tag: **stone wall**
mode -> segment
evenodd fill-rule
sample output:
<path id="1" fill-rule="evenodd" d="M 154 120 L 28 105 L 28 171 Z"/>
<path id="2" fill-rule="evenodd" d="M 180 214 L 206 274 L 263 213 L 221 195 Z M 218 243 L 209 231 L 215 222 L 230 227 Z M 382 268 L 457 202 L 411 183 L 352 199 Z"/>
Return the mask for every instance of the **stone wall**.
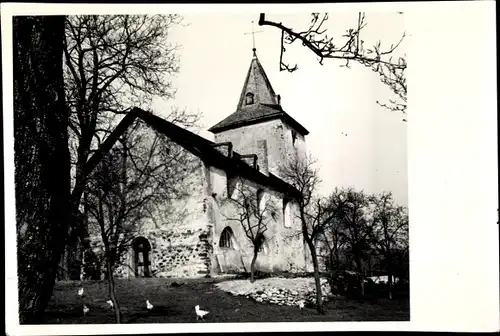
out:
<path id="1" fill-rule="evenodd" d="M 144 226 L 144 236 L 151 242 L 151 263 L 152 277 L 201 277 L 207 275 L 210 269 L 210 256 L 211 250 L 210 239 L 211 227 L 208 222 L 205 170 L 204 166 L 199 160 L 199 166 L 195 173 L 188 180 L 190 187 L 185 199 L 170 204 L 170 208 L 175 209 L 176 215 L 172 214 L 161 223 L 157 223 Z"/>
<path id="2" fill-rule="evenodd" d="M 286 147 L 285 158 L 290 159 L 294 155 L 298 155 L 303 158 L 305 157 L 307 148 L 306 147 L 305 137 L 297 132 L 294 132 L 294 130 L 291 126 L 286 123 L 283 123 L 283 132 L 282 132 L 284 143 Z M 295 134 L 295 142 L 293 139 L 293 134 Z"/>
<path id="3" fill-rule="evenodd" d="M 201 277 L 205 276 L 209 273 L 210 263 L 210 247 L 208 243 L 208 233 L 206 229 L 199 228 L 195 230 L 188 229 L 179 231 L 167 230 L 152 230 L 148 232 L 142 232 L 140 236 L 146 238 L 151 245 L 151 251 L 149 254 L 151 276 L 159 278 L 182 277 Z M 115 269 L 114 273 L 117 278 L 129 278 L 135 276 L 133 256 L 133 252 L 131 248 L 130 251 L 122 256 L 121 265 Z M 102 241 L 95 239 L 92 244 L 95 252 L 102 253 Z M 105 271 L 105 265 L 102 265 L 101 269 L 104 274 Z"/>
<path id="4" fill-rule="evenodd" d="M 208 266 L 207 262 L 208 258 L 207 239 L 207 233 L 205 228 L 198 228 L 193 230 L 189 229 L 178 231 L 166 230 L 150 232 L 147 236 L 152 245 L 152 249 L 151 268 L 153 277 L 167 278 L 170 277 L 198 277 L 208 275 Z"/>
<path id="5" fill-rule="evenodd" d="M 209 172 L 210 176 L 209 183 L 212 196 L 209 205 L 209 217 L 213 225 L 213 251 L 211 272 L 215 274 L 230 272 L 249 272 L 253 253 L 253 245 L 246 235 L 242 224 L 237 220 L 239 209 L 228 199 L 227 186 L 227 177 L 224 171 L 210 166 Z M 292 219 L 289 228 L 284 225 L 283 195 L 251 181 L 238 179 L 236 183 L 236 192 L 231 196 L 236 198 L 243 184 L 256 193 L 258 189 L 264 190 L 264 196 L 268 202 L 274 205 L 275 215 L 274 219 L 270 219 L 265 233 L 266 241 L 263 251 L 258 254 L 256 265 L 257 270 L 267 272 L 289 271 L 294 272 L 304 271 L 307 267 L 304 252 L 304 245 L 300 235 L 295 234 L 300 230 L 300 222 L 296 219 L 298 208 L 294 207 L 290 215 Z M 230 227 L 234 235 L 234 248 L 219 247 L 219 242 L 221 234 L 226 227 Z"/>
<path id="6" fill-rule="evenodd" d="M 143 237 L 147 239 L 151 247 L 149 254 L 151 277 L 204 277 L 210 272 L 211 238 L 211 226 L 208 220 L 207 211 L 207 190 L 204 166 L 200 160 L 193 156 L 196 168 L 194 173 L 182 182 L 185 187 L 185 196 L 167 202 L 151 216 L 145 219 L 137 225 L 134 233 L 134 237 Z M 115 276 L 127 278 L 135 276 L 134 263 L 135 254 L 131 246 L 127 253 L 123 256 L 121 264 L 115 271 Z M 91 237 L 91 243 L 95 252 L 102 253 L 102 245 L 100 236 Z"/>

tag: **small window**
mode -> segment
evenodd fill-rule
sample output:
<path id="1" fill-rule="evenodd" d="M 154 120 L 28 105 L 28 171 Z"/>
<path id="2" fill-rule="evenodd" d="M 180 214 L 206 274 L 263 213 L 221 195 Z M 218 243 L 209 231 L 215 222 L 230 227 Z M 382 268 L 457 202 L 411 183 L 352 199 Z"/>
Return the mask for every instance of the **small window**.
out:
<path id="1" fill-rule="evenodd" d="M 295 147 L 296 140 L 297 138 L 297 134 L 295 130 L 293 130 L 291 131 L 292 137 L 292 143 Z"/>
<path id="2" fill-rule="evenodd" d="M 220 237 L 219 246 L 223 248 L 233 248 L 233 233 L 231 228 L 230 227 L 226 227 L 222 232 Z"/>
<path id="3" fill-rule="evenodd" d="M 254 104 L 254 94 L 249 92 L 249 93 L 246 94 L 246 97 L 245 104 L 248 105 Z"/>
<path id="4" fill-rule="evenodd" d="M 292 216 L 291 209 L 292 205 L 291 201 L 287 199 L 284 199 L 283 202 L 283 216 L 284 226 L 289 228 L 290 226 L 291 228 Z"/>

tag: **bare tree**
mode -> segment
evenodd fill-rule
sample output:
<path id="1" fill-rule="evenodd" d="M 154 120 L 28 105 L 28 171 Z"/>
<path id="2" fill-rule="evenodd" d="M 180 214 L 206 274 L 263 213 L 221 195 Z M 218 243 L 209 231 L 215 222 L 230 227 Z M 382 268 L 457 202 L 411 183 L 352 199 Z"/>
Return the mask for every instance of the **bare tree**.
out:
<path id="1" fill-rule="evenodd" d="M 167 34 L 156 34 L 152 41 L 147 39 L 148 21 L 134 25 L 141 34 L 131 32 L 132 24 L 123 26 L 120 33 L 117 19 L 112 25 L 97 24 L 105 34 L 100 36 L 87 29 L 99 20 L 88 21 L 79 28 L 67 27 L 74 35 L 64 37 L 64 17 L 27 17 L 14 20 L 14 44 L 15 56 L 14 77 L 16 121 L 16 192 L 19 251 L 19 288 L 21 321 L 34 321 L 44 310 L 50 298 L 67 235 L 69 222 L 75 232 L 82 226 L 77 225 L 80 201 L 86 182 L 87 177 L 103 155 L 135 118 L 136 113 L 120 123 L 106 141 L 95 135 L 98 129 L 98 111 L 103 105 L 110 106 L 112 101 L 125 103 L 123 92 L 130 97 L 142 97 L 134 101 L 146 101 L 155 94 L 164 96 L 165 90 L 153 91 L 152 86 L 156 83 L 165 88 L 171 85 L 166 81 L 155 81 L 168 71 L 153 61 L 172 54 L 165 51 L 168 44 L 160 38 Z M 64 52 L 66 64 L 66 83 L 73 81 L 73 86 L 67 84 L 68 106 L 73 120 L 78 119 L 77 125 L 70 123 L 69 128 L 76 136 L 76 173 L 74 186 L 70 197 L 62 190 L 70 185 L 70 171 L 68 158 L 68 118 L 63 87 L 63 63 L 61 57 Z M 158 19 L 156 23 L 159 32 L 166 32 L 170 21 Z M 103 37 L 126 37 L 121 43 L 111 44 Z M 99 56 L 102 50 L 115 50 L 116 61 L 109 55 Z M 144 45 L 135 44 L 135 49 L 126 47 L 134 36 Z M 146 57 L 138 57 L 129 64 L 125 62 L 133 52 Z M 104 66 L 102 73 L 90 66 L 97 64 Z M 102 146 L 90 157 L 92 151 L 102 140 Z M 92 37 L 103 43 L 90 44 Z M 46 166 L 47 162 L 54 163 L 56 168 Z M 71 235 L 84 236 L 80 231 Z M 133 77 L 126 82 L 126 75 Z M 138 78 L 146 81 L 140 84 Z M 73 63 L 72 72 L 69 65 Z"/>
<path id="2" fill-rule="evenodd" d="M 303 158 L 298 156 L 294 156 L 288 161 L 279 167 L 281 177 L 298 190 L 301 196 L 298 203 L 299 213 L 298 217 L 301 224 L 301 231 L 303 238 L 309 249 L 313 265 L 316 290 L 316 301 L 318 313 L 324 313 L 318 257 L 316 246 L 317 241 L 324 230 L 325 225 L 330 222 L 335 215 L 324 199 L 316 197 L 315 193 L 320 181 L 317 170 L 314 167 L 315 160 L 309 156 Z"/>
<path id="3" fill-rule="evenodd" d="M 338 290 L 338 279 L 341 269 L 342 262 L 345 258 L 344 253 L 346 245 L 345 233 L 341 224 L 338 219 L 334 217 L 330 222 L 325 224 L 320 239 L 324 252 L 326 252 L 324 258 L 327 269 L 330 273 L 330 277 L 332 289 L 337 288 Z M 332 212 L 337 211 L 332 207 Z"/>
<path id="4" fill-rule="evenodd" d="M 330 206 L 341 209 L 335 214 L 339 218 L 338 225 L 340 225 L 344 233 L 344 237 L 347 249 L 356 272 L 360 278 L 361 295 L 365 295 L 364 288 L 365 261 L 372 253 L 372 224 L 369 220 L 368 216 L 369 212 L 370 198 L 362 191 L 357 191 L 352 188 L 335 188 L 329 199 Z"/>
<path id="5" fill-rule="evenodd" d="M 18 283 L 20 322 L 37 324 L 50 299 L 57 272 L 58 264 L 63 251 L 70 214 L 69 199 L 70 186 L 68 140 L 68 114 L 65 104 L 62 57 L 64 32 L 64 16 L 26 16 L 13 18 L 13 26 L 14 128 L 14 146 L 16 213 L 17 231 Z"/>
<path id="6" fill-rule="evenodd" d="M 407 247 L 408 243 L 408 216 L 404 207 L 395 205 L 392 193 L 387 192 L 373 196 L 371 200 L 374 208 L 374 213 L 372 219 L 373 223 L 372 227 L 373 243 L 378 253 L 382 256 L 388 275 L 389 298 L 392 299 L 393 278 L 395 273 L 395 269 L 400 261 L 397 259 L 399 252 Z"/>
<path id="7" fill-rule="evenodd" d="M 123 153 L 122 160 L 126 160 L 125 156 L 126 152 L 122 149 L 122 153 L 116 153 L 112 151 L 105 156 L 92 175 L 91 181 L 88 185 L 88 191 L 84 198 L 85 202 L 84 206 L 91 216 L 97 221 L 102 242 L 104 246 L 104 260 L 106 267 L 109 295 L 115 309 L 116 323 L 121 323 L 121 315 L 120 306 L 116 296 L 113 272 L 115 262 L 119 252 L 120 246 L 118 242 L 121 235 L 127 235 L 131 230 L 121 223 L 123 214 L 125 209 L 124 180 L 124 162 L 117 163 L 116 161 L 120 159 L 119 155 Z"/>
<path id="8" fill-rule="evenodd" d="M 328 34 L 328 29 L 324 28 L 324 24 L 329 20 L 329 13 L 311 13 L 312 18 L 308 28 L 303 31 L 296 31 L 280 22 L 266 20 L 266 14 L 261 12 L 258 25 L 274 27 L 280 29 L 282 33 L 281 38 L 280 71 L 285 70 L 291 72 L 298 70 L 298 65 L 292 66 L 283 61 L 283 57 L 286 50 L 285 45 L 289 45 L 297 41 L 312 51 L 318 58 L 321 65 L 324 59 L 342 60 L 346 63 L 342 66 L 350 67 L 350 62 L 355 62 L 371 69 L 379 75 L 382 82 L 392 90 L 398 99 L 390 99 L 388 103 L 376 103 L 391 110 L 400 112 L 406 116 L 407 90 L 405 72 L 407 65 L 405 57 L 392 58 L 393 53 L 399 47 L 405 36 L 405 33 L 398 42 L 383 51 L 380 41 L 370 48 L 365 48 L 361 32 L 367 26 L 364 13 L 359 13 L 357 21 L 352 27 L 346 30 L 344 35 L 337 39 Z"/>
<path id="9" fill-rule="evenodd" d="M 169 205 L 171 201 L 189 196 L 189 190 L 190 182 L 186 179 L 197 167 L 197 161 L 184 150 L 165 136 L 153 131 L 141 122 L 136 122 L 127 131 L 116 146 L 106 155 L 89 179 L 84 200 L 84 206 L 88 211 L 92 224 L 89 229 L 98 232 L 105 251 L 104 256 L 110 297 L 114 304 L 117 323 L 120 323 L 120 312 L 114 288 L 114 271 L 117 266 L 122 266 L 123 258 L 130 248 L 133 240 L 147 219 L 154 221 L 163 217 L 165 207 Z"/>
<path id="10" fill-rule="evenodd" d="M 265 193 L 263 189 L 254 188 L 246 183 L 246 181 L 240 178 L 236 182 L 235 192 L 233 196 L 222 201 L 222 204 L 231 204 L 234 210 L 234 214 L 227 214 L 233 211 L 222 211 L 222 215 L 229 221 L 235 221 L 239 223 L 249 241 L 251 242 L 253 249 L 252 259 L 250 267 L 250 280 L 253 284 L 255 280 L 255 266 L 259 253 L 263 250 L 266 239 L 265 233 L 268 229 L 269 223 L 276 220 L 277 212 L 276 206 L 270 195 Z"/>
<path id="11" fill-rule="evenodd" d="M 398 277 L 398 281 L 400 285 L 405 285 L 409 284 L 409 243 L 408 239 L 404 240 L 402 246 L 395 249 L 393 255 L 395 261 L 394 264 L 394 274 Z"/>
<path id="12" fill-rule="evenodd" d="M 85 15 L 66 17 L 66 36 L 64 40 L 65 86 L 68 106 L 70 110 L 70 150 L 74 175 L 74 186 L 72 192 L 72 199 L 75 209 L 79 208 L 80 202 L 87 180 L 86 167 L 90 156 L 109 135 L 116 124 L 128 111 L 128 106 L 137 105 L 147 107 L 154 97 L 169 98 L 175 93 L 169 80 L 170 76 L 178 71 L 176 51 L 177 47 L 168 42 L 168 31 L 174 25 L 180 23 L 181 19 L 178 15 Z M 193 123 L 193 116 L 181 111 L 175 110 L 169 118 L 173 121 L 188 126 Z M 86 232 L 78 227 L 72 228 L 83 243 Z"/>

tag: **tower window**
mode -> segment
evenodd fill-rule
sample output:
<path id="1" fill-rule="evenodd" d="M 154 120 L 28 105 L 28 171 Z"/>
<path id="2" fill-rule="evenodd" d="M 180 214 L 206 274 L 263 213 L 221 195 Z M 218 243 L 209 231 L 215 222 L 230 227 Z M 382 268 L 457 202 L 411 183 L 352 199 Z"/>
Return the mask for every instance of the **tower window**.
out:
<path id="1" fill-rule="evenodd" d="M 245 104 L 248 105 L 254 104 L 254 94 L 249 92 L 246 95 L 246 97 Z"/>

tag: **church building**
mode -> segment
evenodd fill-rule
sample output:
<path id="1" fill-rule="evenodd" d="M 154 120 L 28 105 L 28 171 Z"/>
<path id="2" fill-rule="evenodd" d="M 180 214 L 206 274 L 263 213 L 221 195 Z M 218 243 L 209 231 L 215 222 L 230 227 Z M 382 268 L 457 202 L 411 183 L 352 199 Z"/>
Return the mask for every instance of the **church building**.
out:
<path id="1" fill-rule="evenodd" d="M 305 156 L 305 137 L 309 132 L 297 121 L 284 111 L 281 105 L 280 96 L 276 94 L 258 58 L 254 47 L 251 61 L 235 111 L 209 129 L 214 135 L 213 142 L 162 119 L 161 126 L 164 134 L 191 153 L 198 164 L 189 181 L 189 198 L 173 207 L 188 209 L 182 218 L 173 218 L 171 223 L 144 223 L 116 271 L 118 277 L 201 277 L 240 272 L 249 272 L 253 254 L 253 246 L 238 218 L 238 208 L 229 200 L 239 197 L 238 192 L 244 188 L 254 194 L 260 204 L 273 204 L 256 262 L 256 269 L 265 272 L 299 272 L 310 271 L 311 264 L 306 246 L 300 233 L 301 225 L 298 219 L 298 191 L 280 177 L 280 165 L 297 155 Z M 98 239 L 91 239 L 94 249 L 99 249 Z"/>

